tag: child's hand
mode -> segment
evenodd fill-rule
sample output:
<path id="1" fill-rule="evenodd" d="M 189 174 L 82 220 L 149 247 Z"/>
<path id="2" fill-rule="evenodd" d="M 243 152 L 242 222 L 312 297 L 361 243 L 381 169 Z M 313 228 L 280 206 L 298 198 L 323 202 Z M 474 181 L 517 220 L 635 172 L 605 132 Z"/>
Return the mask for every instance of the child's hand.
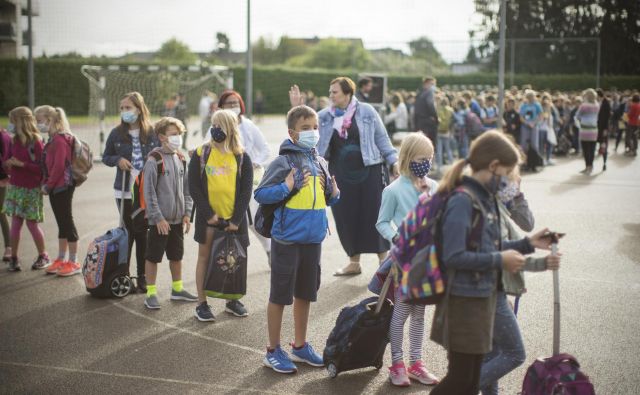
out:
<path id="1" fill-rule="evenodd" d="M 560 266 L 560 258 L 562 254 L 558 253 L 559 254 L 551 254 L 546 257 L 545 256 L 545 261 L 547 269 L 548 270 L 558 270 Z"/>
<path id="2" fill-rule="evenodd" d="M 234 224 L 230 222 L 229 221 L 229 225 L 224 229 L 226 232 L 237 232 L 239 228 L 238 229 L 238 225 Z"/>
<path id="3" fill-rule="evenodd" d="M 501 252 L 503 269 L 511 273 L 515 273 L 521 270 L 524 265 L 525 261 L 524 256 L 515 250 L 507 250 Z"/>
<path id="4" fill-rule="evenodd" d="M 207 222 L 207 224 L 211 225 L 215 225 L 217 224 L 219 219 L 217 215 L 218 214 L 214 214 L 214 216 L 210 218 Z"/>
<path id="5" fill-rule="evenodd" d="M 188 216 L 184 216 L 182 221 L 183 225 L 184 233 L 186 234 L 189 232 L 191 224 L 190 221 L 190 217 Z"/>
<path id="6" fill-rule="evenodd" d="M 531 236 L 530 242 L 533 247 L 541 249 L 550 250 L 550 247 L 553 241 L 553 237 L 546 237 L 549 233 L 549 228 L 545 228 Z"/>
<path id="7" fill-rule="evenodd" d="M 118 163 L 118 167 L 122 170 L 125 171 L 133 169 L 131 162 L 124 158 L 121 158 Z"/>
<path id="8" fill-rule="evenodd" d="M 294 84 L 290 89 L 289 91 L 289 95 L 291 107 L 293 107 L 304 104 L 302 96 L 300 90 L 298 86 Z"/>
<path id="9" fill-rule="evenodd" d="M 337 184 L 336 179 L 335 177 L 331 177 L 332 187 L 332 192 L 331 197 L 333 198 L 337 197 L 340 193 L 340 189 L 339 191 Z"/>
<path id="10" fill-rule="evenodd" d="M 158 233 L 161 235 L 167 235 L 169 234 L 170 226 L 167 221 L 163 219 L 164 220 L 162 220 L 156 224 Z"/>

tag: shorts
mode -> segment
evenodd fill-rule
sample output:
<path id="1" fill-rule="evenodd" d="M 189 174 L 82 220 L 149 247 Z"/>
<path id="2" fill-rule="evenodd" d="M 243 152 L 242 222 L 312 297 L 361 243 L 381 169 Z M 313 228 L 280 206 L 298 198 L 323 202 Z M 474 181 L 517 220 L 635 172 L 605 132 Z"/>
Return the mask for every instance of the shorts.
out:
<path id="1" fill-rule="evenodd" d="M 269 301 L 274 304 L 283 305 L 292 305 L 293 297 L 312 302 L 317 301 L 317 292 L 320 286 L 321 278 L 321 268 L 320 264 L 321 254 L 321 244 L 282 244 L 272 239 L 271 248 L 271 283 Z"/>
<path id="2" fill-rule="evenodd" d="M 158 263 L 162 261 L 163 256 L 166 252 L 167 259 L 170 261 L 181 261 L 184 254 L 184 233 L 182 224 L 170 224 L 169 235 L 162 235 L 158 233 L 157 225 L 150 225 L 147 234 L 147 244 L 146 248 L 145 259 L 153 263 Z"/>

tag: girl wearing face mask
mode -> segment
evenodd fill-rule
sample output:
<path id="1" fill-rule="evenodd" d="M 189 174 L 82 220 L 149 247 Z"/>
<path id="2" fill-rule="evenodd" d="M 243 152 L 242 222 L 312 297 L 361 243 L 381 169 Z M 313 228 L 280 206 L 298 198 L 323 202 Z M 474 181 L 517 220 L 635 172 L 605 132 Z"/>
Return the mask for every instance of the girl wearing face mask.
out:
<path id="1" fill-rule="evenodd" d="M 376 225 L 379 233 L 386 239 L 391 242 L 395 241 L 399 227 L 409 211 L 413 210 L 417 203 L 420 194 L 425 193 L 430 196 L 437 191 L 437 182 L 427 177 L 431 167 L 434 151 L 432 142 L 422 133 L 412 133 L 403 140 L 399 154 L 400 176 L 384 189 L 380 211 Z M 438 379 L 428 371 L 423 361 L 422 354 L 425 309 L 425 305 L 412 305 L 396 300 L 389 331 L 392 359 L 392 365 L 389 369 L 389 379 L 395 386 L 408 386 L 411 378 L 425 385 L 437 384 Z M 407 370 L 404 363 L 402 346 L 405 322 L 410 315 L 411 321 L 409 331 L 410 353 L 410 366 Z"/>
<path id="2" fill-rule="evenodd" d="M 137 216 L 135 225 L 131 217 L 132 211 L 132 194 L 131 189 L 137 176 L 141 171 L 147 156 L 152 150 L 160 145 L 150 120 L 150 114 L 140 93 L 136 92 L 131 92 L 124 95 L 120 101 L 120 107 L 121 123 L 110 132 L 102 158 L 103 163 L 111 167 L 116 167 L 116 177 L 113 185 L 116 204 L 119 210 L 121 199 L 124 199 L 124 221 L 128 234 L 128 265 L 130 264 L 132 248 L 135 241 L 136 247 L 137 279 L 137 288 L 142 292 L 146 292 L 145 261 L 147 224 L 142 216 Z M 122 191 L 122 177 L 125 177 L 125 190 Z"/>
<path id="3" fill-rule="evenodd" d="M 38 251 L 38 256 L 31 269 L 44 269 L 50 265 L 49 257 L 45 250 L 45 242 L 43 232 L 39 225 L 44 219 L 43 199 L 40 190 L 40 183 L 42 179 L 42 173 L 40 165 L 44 146 L 37 127 L 35 118 L 28 107 L 17 107 L 9 112 L 9 119 L 15 127 L 15 132 L 10 149 L 9 159 L 3 163 L 10 174 L 10 183 L 7 195 L 2 209 L 2 213 L 12 217 L 11 232 L 11 256 L 9 264 L 9 271 L 20 271 L 21 267 L 18 260 L 18 249 L 22 227 L 25 220 Z"/>
<path id="4" fill-rule="evenodd" d="M 65 277 L 81 273 L 81 267 L 77 260 L 77 249 L 78 235 L 73 217 L 72 206 L 75 184 L 71 173 L 72 149 L 74 142 L 74 138 L 71 134 L 66 115 L 63 108 L 44 105 L 36 108 L 34 112 L 39 129 L 49 134 L 49 139 L 43 150 L 43 178 L 41 190 L 43 194 L 49 195 L 50 204 L 58 226 L 58 256 L 51 265 L 44 270 L 48 274 L 55 274 Z M 69 253 L 66 260 L 67 249 Z"/>
<path id="5" fill-rule="evenodd" d="M 253 186 L 257 186 L 261 180 L 264 170 L 269 163 L 271 158 L 271 152 L 262 132 L 252 121 L 245 116 L 245 105 L 241 96 L 238 92 L 231 90 L 227 90 L 221 94 L 218 103 L 219 108 L 229 110 L 236 114 L 238 122 L 240 138 L 245 151 L 251 159 L 253 165 L 254 175 Z M 270 263 L 270 258 L 271 246 L 270 239 L 264 237 L 257 232 L 252 223 L 250 228 L 259 241 L 267 255 Z M 258 204 L 256 200 L 252 198 L 249 207 L 250 223 L 258 208 Z M 209 134 L 205 139 L 207 142 L 210 138 Z"/>
<path id="6" fill-rule="evenodd" d="M 196 150 L 192 156 L 189 165 L 189 187 L 196 209 L 195 234 L 194 239 L 199 243 L 196 276 L 198 299 L 195 316 L 199 321 L 214 321 L 215 317 L 208 304 L 204 290 L 204 283 L 215 230 L 222 220 L 229 222 L 224 230 L 228 232 L 237 232 L 245 250 L 249 244 L 247 213 L 253 185 L 253 166 L 251 157 L 245 150 L 241 141 L 237 120 L 239 115 L 230 110 L 219 110 L 213 114 L 211 121 L 212 125 L 210 129 L 211 140 Z M 248 315 L 247 310 L 239 300 L 227 300 L 225 311 L 237 317 L 244 317 Z M 241 269 L 246 288 L 246 267 Z M 204 169 L 200 167 L 204 162 Z"/>
<path id="7" fill-rule="evenodd" d="M 447 295 L 436 307 L 430 338 L 448 349 L 448 373 L 430 393 L 435 395 L 446 394 L 476 394 L 479 389 L 480 374 L 484 355 L 491 351 L 493 338 L 493 327 L 498 293 L 503 291 L 502 281 L 498 281 L 503 271 L 518 272 L 526 262 L 522 253 L 532 253 L 536 247 L 548 249 L 550 240 L 543 237 L 545 229 L 529 238 L 513 241 L 502 241 L 499 216 L 495 195 L 507 185 L 509 175 L 520 161 L 520 155 L 515 146 L 500 132 L 491 130 L 484 133 L 471 144 L 468 160 L 458 160 L 444 176 L 439 187 L 439 192 L 450 193 L 462 185 L 469 193 L 454 193 L 449 199 L 441 219 L 441 265 L 448 275 Z M 472 220 L 483 220 L 479 244 L 472 246 L 467 237 L 473 228 Z M 462 176 L 468 164 L 470 168 L 470 175 Z"/>
<path id="8" fill-rule="evenodd" d="M 9 176 L 5 167 L 5 163 L 9 159 L 12 139 L 12 134 L 15 133 L 15 124 L 9 123 L 8 127 L 14 130 L 10 133 L 5 129 L 0 127 L 0 207 L 4 204 L 7 188 L 9 184 Z M 0 223 L 5 249 L 2 257 L 2 261 L 9 264 L 12 254 L 10 244 L 10 229 L 7 217 L 4 213 L 0 212 Z"/>

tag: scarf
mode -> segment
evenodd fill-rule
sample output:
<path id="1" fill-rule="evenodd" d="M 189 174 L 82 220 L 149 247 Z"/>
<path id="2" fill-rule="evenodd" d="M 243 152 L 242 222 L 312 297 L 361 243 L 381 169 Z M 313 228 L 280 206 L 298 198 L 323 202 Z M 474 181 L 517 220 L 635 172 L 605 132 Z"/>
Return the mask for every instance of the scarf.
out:
<path id="1" fill-rule="evenodd" d="M 334 117 L 333 128 L 339 132 L 339 136 L 344 139 L 348 139 L 348 129 L 351 125 L 353 116 L 356 110 L 357 104 L 358 102 L 354 95 L 351 100 L 346 110 L 343 110 L 332 105 L 330 108 L 330 112 Z"/>

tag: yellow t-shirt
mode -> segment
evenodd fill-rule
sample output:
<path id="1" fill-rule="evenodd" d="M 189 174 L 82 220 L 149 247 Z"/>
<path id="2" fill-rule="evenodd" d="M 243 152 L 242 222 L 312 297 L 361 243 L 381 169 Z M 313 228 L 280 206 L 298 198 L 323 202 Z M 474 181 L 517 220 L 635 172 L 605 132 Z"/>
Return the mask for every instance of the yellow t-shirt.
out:
<path id="1" fill-rule="evenodd" d="M 230 219 L 233 215 L 234 211 L 236 188 L 237 166 L 237 162 L 233 153 L 222 153 L 217 149 L 212 147 L 205 168 L 207 179 L 208 196 L 210 205 L 220 219 Z M 202 155 L 202 146 L 198 150 L 198 155 Z"/>

